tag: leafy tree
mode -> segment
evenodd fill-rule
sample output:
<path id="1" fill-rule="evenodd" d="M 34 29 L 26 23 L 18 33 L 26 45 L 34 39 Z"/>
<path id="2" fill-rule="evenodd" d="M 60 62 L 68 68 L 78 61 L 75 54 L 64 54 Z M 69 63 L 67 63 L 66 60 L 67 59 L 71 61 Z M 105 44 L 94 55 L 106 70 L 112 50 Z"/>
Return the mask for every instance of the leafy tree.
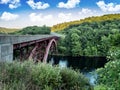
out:
<path id="1" fill-rule="evenodd" d="M 76 33 L 72 33 L 71 36 L 71 53 L 73 56 L 77 56 L 82 55 L 81 43 L 79 41 L 79 35 Z"/>
<path id="2" fill-rule="evenodd" d="M 112 45 L 116 46 L 120 46 L 120 33 L 118 33 L 120 32 L 116 33 L 110 36 L 111 41 Z"/>
<path id="3" fill-rule="evenodd" d="M 78 35 L 80 32 L 75 29 L 71 29 L 70 32 L 68 32 L 68 35 L 65 37 L 65 46 L 67 48 L 67 51 L 66 52 L 68 55 L 72 55 L 72 56 L 79 56 L 79 55 L 82 55 L 82 50 L 81 50 L 82 48 L 81 48 L 81 44 L 79 39 L 79 35 Z M 78 33 L 78 34 L 77 33 Z"/>
<path id="4" fill-rule="evenodd" d="M 97 53 L 97 48 L 93 46 L 87 46 L 86 50 L 85 48 L 84 51 L 84 55 L 88 56 L 92 55 L 90 56 L 97 56 L 98 51 Z"/>
<path id="5" fill-rule="evenodd" d="M 67 48 L 65 46 L 64 37 L 61 37 L 58 43 L 58 51 L 60 54 L 65 55 L 66 53 L 64 52 L 68 50 L 66 50 Z"/>

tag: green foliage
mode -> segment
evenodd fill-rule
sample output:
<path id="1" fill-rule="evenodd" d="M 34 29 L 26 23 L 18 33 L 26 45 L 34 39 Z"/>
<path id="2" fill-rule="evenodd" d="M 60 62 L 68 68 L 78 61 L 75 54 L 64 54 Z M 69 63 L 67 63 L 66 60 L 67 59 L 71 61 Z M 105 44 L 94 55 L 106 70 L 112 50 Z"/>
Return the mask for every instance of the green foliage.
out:
<path id="1" fill-rule="evenodd" d="M 82 54 L 81 49 L 81 42 L 79 42 L 79 38 L 80 38 L 78 33 L 81 33 L 75 29 L 71 29 L 68 33 L 63 41 L 64 43 L 65 49 L 66 47 L 66 52 L 64 51 L 66 54 L 74 56 L 80 56 Z"/>
<path id="2" fill-rule="evenodd" d="M 113 61 L 111 60 L 116 60 L 120 59 L 120 47 L 111 47 L 108 53 L 107 58 L 108 60 Z"/>
<path id="3" fill-rule="evenodd" d="M 21 35 L 31 35 L 44 34 L 50 34 L 51 30 L 50 31 L 50 27 L 42 26 L 43 27 L 34 26 L 31 26 L 24 28 L 21 30 L 10 34 Z"/>
<path id="4" fill-rule="evenodd" d="M 2 88 L 2 90 L 92 90 L 92 86 L 90 85 L 88 80 L 80 73 L 71 69 L 67 68 L 62 68 L 62 69 L 56 66 L 52 66 L 48 64 L 40 63 L 34 64 L 33 62 L 29 62 L 27 61 L 22 63 L 18 62 L 12 62 L 10 63 L 6 62 L 0 63 L 0 88 Z"/>
<path id="5" fill-rule="evenodd" d="M 43 34 L 50 34 L 51 30 L 50 31 L 51 28 L 44 25 L 45 26 L 40 27 L 36 26 L 30 26 L 26 27 L 21 30 L 22 29 L 16 29 L 12 28 L 14 29 L 10 28 L 6 28 L 0 27 L 0 34 L 9 34 L 22 35 L 30 35 Z"/>
<path id="6" fill-rule="evenodd" d="M 60 54 L 65 55 L 66 53 L 65 52 L 67 48 L 63 45 L 65 45 L 64 38 L 65 37 L 61 37 L 59 40 L 58 45 L 58 50 Z"/>
<path id="7" fill-rule="evenodd" d="M 108 87 L 104 85 L 96 85 L 94 88 L 94 90 L 113 90 Z"/>
<path id="8" fill-rule="evenodd" d="M 119 85 L 120 81 L 120 58 L 119 60 L 111 61 L 110 61 L 106 64 L 104 68 L 101 68 L 97 70 L 99 76 L 98 77 L 98 82 L 99 84 L 103 84 L 113 89 L 110 90 L 119 90 L 120 88 L 120 83 Z"/>
<path id="9" fill-rule="evenodd" d="M 52 86 L 50 87 L 55 88 L 60 87 L 61 83 L 61 79 L 60 72 L 59 68 L 55 68 L 50 65 L 41 64 L 39 63 L 38 65 L 33 68 L 32 69 L 32 79 L 33 83 L 34 83 L 39 86 L 45 88 L 47 86 Z"/>
<path id="10" fill-rule="evenodd" d="M 101 68 L 97 70 L 98 76 L 98 82 L 99 84 L 103 84 L 112 89 L 109 90 L 119 90 L 120 88 L 120 83 L 119 85 L 120 81 L 120 48 L 118 47 L 113 47 L 109 52 L 108 56 L 107 57 L 110 61 L 107 63 L 106 64 L 104 68 Z"/>
<path id="11" fill-rule="evenodd" d="M 110 41 L 112 44 L 113 45 L 119 47 L 120 47 L 120 30 L 119 32 L 117 31 L 114 33 L 116 34 L 110 35 Z"/>
<path id="12" fill-rule="evenodd" d="M 108 51 L 112 48 L 110 47 L 119 47 L 120 45 L 120 26 L 119 22 L 120 24 L 120 19 L 112 19 L 114 20 L 109 20 L 98 22 L 85 22 L 81 24 L 73 25 L 72 25 L 60 32 L 61 33 L 67 36 L 60 42 L 64 42 L 65 43 L 60 43 L 59 46 L 60 47 L 62 48 L 60 49 L 64 49 L 64 52 L 61 53 L 64 54 L 75 56 L 84 56 L 82 55 L 87 56 L 107 56 Z"/>
<path id="13" fill-rule="evenodd" d="M 90 86 L 89 81 L 81 74 L 77 74 L 80 73 L 67 68 L 63 68 L 65 69 L 62 69 L 60 73 L 61 73 L 62 79 L 62 83 L 64 84 L 62 84 L 64 88 L 62 89 L 65 90 L 82 90 L 87 89 L 85 90 L 90 90 L 93 88 L 91 87 Z"/>

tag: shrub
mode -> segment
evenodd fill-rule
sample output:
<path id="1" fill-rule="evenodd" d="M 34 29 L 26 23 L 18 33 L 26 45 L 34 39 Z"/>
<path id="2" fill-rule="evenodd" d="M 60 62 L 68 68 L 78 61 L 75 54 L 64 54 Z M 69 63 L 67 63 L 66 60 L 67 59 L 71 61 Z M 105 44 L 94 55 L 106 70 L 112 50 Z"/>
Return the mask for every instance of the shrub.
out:
<path id="1" fill-rule="evenodd" d="M 62 82 L 64 90 L 67 90 L 65 89 L 70 90 L 83 90 L 83 88 L 87 88 L 87 86 L 90 86 L 89 81 L 81 74 L 77 71 L 73 71 L 72 69 L 68 68 L 63 68 L 65 69 L 61 69 Z M 89 88 L 88 90 L 90 90 Z"/>
<path id="2" fill-rule="evenodd" d="M 113 47 L 109 50 L 108 55 L 107 57 L 108 61 L 105 65 L 104 68 L 101 68 L 97 69 L 98 76 L 97 80 L 98 78 L 97 82 L 98 80 L 98 86 L 95 87 L 95 90 L 119 90 L 120 88 L 120 83 L 119 85 L 120 81 L 120 48 L 118 47 Z"/>
<path id="3" fill-rule="evenodd" d="M 108 60 L 115 60 L 120 59 L 120 47 L 112 47 L 109 51 L 107 57 Z"/>
<path id="4" fill-rule="evenodd" d="M 102 85 L 96 85 L 94 88 L 94 90 L 111 90 L 109 89 L 108 88 L 108 87 L 104 85 L 100 84 Z"/>
<path id="5" fill-rule="evenodd" d="M 98 77 L 98 82 L 99 84 L 103 84 L 113 89 L 110 90 L 119 90 L 120 88 L 120 58 L 119 60 L 111 61 L 110 61 L 106 64 L 104 68 L 101 68 L 97 70 L 99 76 Z"/>
<path id="6" fill-rule="evenodd" d="M 7 82 L 13 82 L 24 81 L 28 81 L 30 80 L 26 80 L 30 78 L 30 73 L 29 75 L 30 69 L 30 62 L 26 62 L 21 64 L 20 62 L 7 63 L 6 61 L 6 63 L 4 62 L 2 66 L 2 71 L 1 69 L 2 73 L 1 75 L 0 73 L 1 79 L 2 81 Z"/>
<path id="7" fill-rule="evenodd" d="M 34 66 L 34 68 L 32 68 L 31 75 L 32 75 L 32 79 L 33 83 L 34 83 L 39 86 L 43 88 L 50 86 L 53 88 L 57 88 L 60 87 L 61 83 L 60 69 L 56 67 L 54 67 L 50 65 L 46 64 L 48 65 L 41 63 L 43 64 L 39 63 L 38 65 Z"/>
<path id="8" fill-rule="evenodd" d="M 22 63 L 20 62 L 12 62 L 10 63 L 6 62 L 0 63 L 0 88 L 2 88 L 2 90 L 92 90 L 92 86 L 90 85 L 88 80 L 81 74 L 80 73 L 69 68 L 62 68 L 62 69 L 56 66 L 52 66 L 48 64 L 40 63 L 35 64 L 32 62 L 31 62 L 26 61 Z"/>

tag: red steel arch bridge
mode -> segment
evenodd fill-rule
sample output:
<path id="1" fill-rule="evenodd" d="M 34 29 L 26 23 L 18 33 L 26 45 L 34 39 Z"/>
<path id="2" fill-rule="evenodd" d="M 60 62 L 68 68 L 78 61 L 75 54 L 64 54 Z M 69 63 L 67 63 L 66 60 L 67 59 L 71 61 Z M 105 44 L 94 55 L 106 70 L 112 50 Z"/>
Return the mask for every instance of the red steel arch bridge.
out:
<path id="1" fill-rule="evenodd" d="M 22 61 L 27 60 L 34 60 L 36 62 L 40 62 L 38 61 L 45 62 L 46 64 L 48 56 L 50 54 L 58 53 L 57 52 L 57 42 L 59 38 L 58 36 L 52 35 L 18 35 L 20 36 L 12 35 L 0 35 L 0 61 L 7 61 L 18 60 Z"/>

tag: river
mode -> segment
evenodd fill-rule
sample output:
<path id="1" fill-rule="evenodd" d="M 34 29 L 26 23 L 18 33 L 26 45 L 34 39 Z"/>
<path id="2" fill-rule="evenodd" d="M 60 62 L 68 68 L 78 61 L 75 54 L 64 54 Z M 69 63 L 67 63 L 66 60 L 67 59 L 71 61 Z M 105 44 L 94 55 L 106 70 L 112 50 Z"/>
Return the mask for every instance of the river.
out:
<path id="1" fill-rule="evenodd" d="M 104 66 L 104 65 L 107 61 L 105 57 L 87 57 L 83 56 L 79 57 L 63 56 L 51 56 L 53 57 L 49 57 L 50 62 L 49 60 L 48 62 L 53 64 L 58 65 L 62 68 L 65 67 L 72 67 L 74 69 L 79 69 L 81 73 L 83 73 L 89 80 L 92 85 L 95 85 L 96 83 L 96 81 L 97 75 L 95 71 L 96 69 Z"/>

